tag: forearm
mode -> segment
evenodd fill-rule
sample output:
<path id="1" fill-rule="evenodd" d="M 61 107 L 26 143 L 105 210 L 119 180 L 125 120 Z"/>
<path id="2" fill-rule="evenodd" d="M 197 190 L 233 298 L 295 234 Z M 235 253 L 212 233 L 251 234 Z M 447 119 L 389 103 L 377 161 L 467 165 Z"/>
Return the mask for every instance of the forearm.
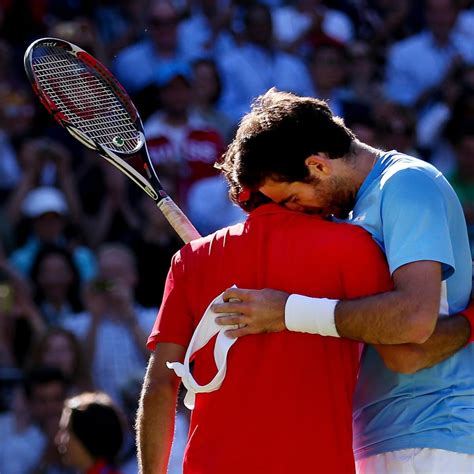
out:
<path id="1" fill-rule="evenodd" d="M 339 301 L 335 309 L 335 320 L 337 331 L 340 336 L 373 344 L 396 344 L 424 342 L 433 333 L 435 322 L 433 311 L 433 322 L 430 328 L 418 323 L 419 319 L 424 318 L 411 300 L 406 298 L 402 292 L 394 290 L 393 291 L 359 299 Z"/>
<path id="2" fill-rule="evenodd" d="M 143 391 L 137 416 L 137 440 L 139 467 L 140 474 L 166 474 L 169 460 L 174 430 L 174 424 L 176 407 L 177 389 L 177 385 L 175 384 L 161 386 L 155 382 L 147 380 Z"/>
<path id="3" fill-rule="evenodd" d="M 385 364 L 392 370 L 403 373 L 414 373 L 422 369 L 431 367 L 441 362 L 450 357 L 465 346 L 469 339 L 470 335 L 470 325 L 467 319 L 460 315 L 454 315 L 439 319 L 435 331 L 427 341 L 422 344 L 378 345 L 374 346 L 384 360 Z"/>

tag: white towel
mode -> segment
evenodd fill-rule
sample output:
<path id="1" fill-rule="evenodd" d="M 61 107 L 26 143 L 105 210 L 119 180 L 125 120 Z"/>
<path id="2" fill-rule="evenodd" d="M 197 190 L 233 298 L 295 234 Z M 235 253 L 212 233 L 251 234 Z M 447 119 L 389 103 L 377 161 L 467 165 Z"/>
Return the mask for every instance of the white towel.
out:
<path id="1" fill-rule="evenodd" d="M 223 315 L 215 313 L 210 309 L 213 304 L 223 302 L 222 293 L 209 304 L 209 305 L 195 330 L 186 352 L 183 364 L 176 362 L 167 362 L 167 367 L 173 370 L 181 379 L 187 391 L 184 401 L 185 406 L 190 410 L 194 409 L 195 403 L 195 394 L 211 392 L 219 389 L 226 375 L 227 359 L 227 354 L 232 345 L 237 341 L 237 338 L 230 338 L 225 335 L 224 331 L 230 329 L 236 328 L 236 325 L 220 326 L 215 323 L 215 318 Z M 210 340 L 218 332 L 214 348 L 214 359 L 218 370 L 213 379 L 207 385 L 199 385 L 190 372 L 190 360 L 193 354 L 206 345 Z"/>

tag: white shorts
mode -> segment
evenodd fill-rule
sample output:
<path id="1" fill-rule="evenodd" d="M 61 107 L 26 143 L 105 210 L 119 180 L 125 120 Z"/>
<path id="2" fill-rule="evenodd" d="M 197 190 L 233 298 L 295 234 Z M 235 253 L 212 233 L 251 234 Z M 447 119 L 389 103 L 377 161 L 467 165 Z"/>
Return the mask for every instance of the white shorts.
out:
<path id="1" fill-rule="evenodd" d="M 384 453 L 356 461 L 356 470 L 357 474 L 474 474 L 474 455 L 467 454 L 438 449 L 424 448 L 416 448 L 414 449 L 407 449 Z"/>

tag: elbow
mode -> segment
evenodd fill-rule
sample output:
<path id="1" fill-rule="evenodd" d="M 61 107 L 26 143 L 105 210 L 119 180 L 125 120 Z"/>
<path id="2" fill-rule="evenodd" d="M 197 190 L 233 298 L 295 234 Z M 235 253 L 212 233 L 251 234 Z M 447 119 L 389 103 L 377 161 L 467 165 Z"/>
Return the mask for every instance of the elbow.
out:
<path id="1" fill-rule="evenodd" d="M 397 347 L 397 348 L 389 354 L 385 354 L 383 358 L 385 366 L 391 371 L 406 375 L 413 374 L 424 368 L 422 359 L 423 351 L 415 345 L 405 345 Z"/>
<path id="2" fill-rule="evenodd" d="M 435 329 L 438 316 L 438 312 L 424 311 L 420 311 L 411 314 L 408 319 L 407 323 L 405 326 L 405 338 L 404 343 L 424 344 L 431 336 Z"/>
<path id="3" fill-rule="evenodd" d="M 384 361 L 387 368 L 392 371 L 398 373 L 407 375 L 416 373 L 420 369 L 418 366 L 408 359 L 404 360 L 396 360 Z"/>

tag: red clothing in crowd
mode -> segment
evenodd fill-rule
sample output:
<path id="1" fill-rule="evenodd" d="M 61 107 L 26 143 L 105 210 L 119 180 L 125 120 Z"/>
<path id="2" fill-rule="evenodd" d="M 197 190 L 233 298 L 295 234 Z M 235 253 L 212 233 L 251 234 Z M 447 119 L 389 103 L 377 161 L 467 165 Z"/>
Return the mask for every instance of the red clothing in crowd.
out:
<path id="1" fill-rule="evenodd" d="M 189 474 L 260 474 L 351 473 L 355 471 L 352 449 L 352 397 L 357 375 L 359 355 L 359 344 L 350 340 L 283 331 L 279 333 L 246 336 L 238 340 L 229 352 L 226 377 L 220 389 L 211 393 L 197 394 L 184 461 L 184 473 Z M 199 321 L 210 301 L 221 292 L 234 284 L 242 288 L 271 288 L 318 297 L 353 298 L 387 290 L 391 284 L 383 254 L 367 233 L 356 226 L 327 222 L 318 217 L 292 212 L 271 203 L 253 212 L 245 223 L 228 228 L 187 245 L 175 256 L 168 277 L 162 306 L 148 343 L 149 349 L 153 350 L 158 342 L 171 342 L 187 346 Z M 195 355 L 194 376 L 199 384 L 207 383 L 215 375 L 212 342 Z"/>

